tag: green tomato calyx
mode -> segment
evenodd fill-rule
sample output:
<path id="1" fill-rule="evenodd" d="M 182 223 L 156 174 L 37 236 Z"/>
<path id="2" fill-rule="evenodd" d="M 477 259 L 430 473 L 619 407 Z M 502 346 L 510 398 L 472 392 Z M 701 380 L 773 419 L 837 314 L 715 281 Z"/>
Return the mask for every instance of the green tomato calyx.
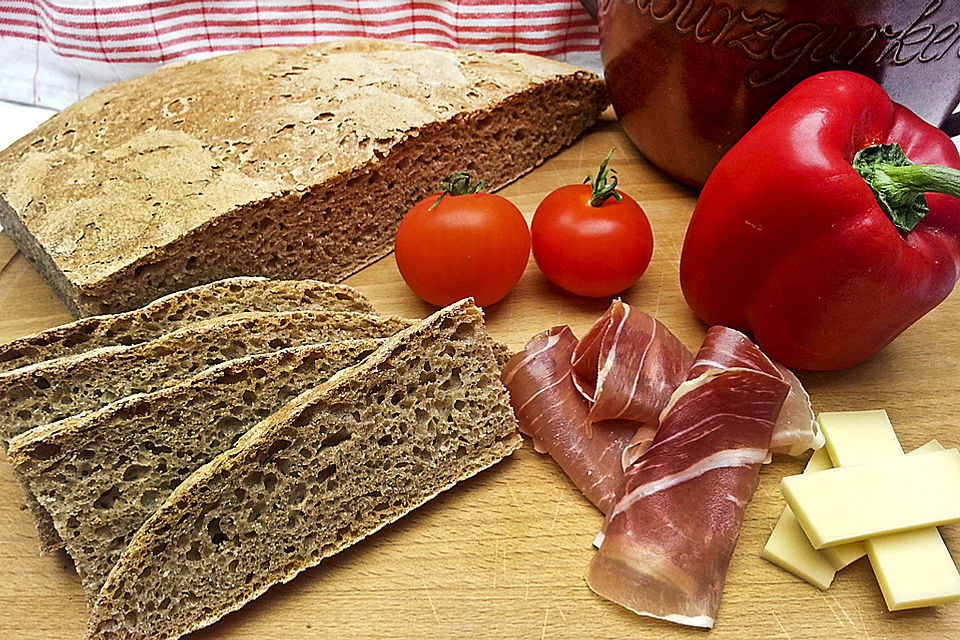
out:
<path id="1" fill-rule="evenodd" d="M 589 202 L 591 206 L 598 207 L 602 206 L 608 198 L 613 198 L 618 202 L 622 201 L 622 196 L 616 189 L 618 180 L 615 174 L 615 170 L 608 169 L 608 164 L 615 149 L 611 149 L 607 156 L 600 165 L 596 178 L 588 175 L 583 184 L 591 184 L 591 197 Z"/>
<path id="2" fill-rule="evenodd" d="M 431 210 L 437 206 L 444 197 L 448 195 L 455 196 L 469 195 L 478 193 L 485 187 L 487 183 L 481 180 L 472 184 L 472 175 L 467 171 L 456 171 L 440 183 L 442 192 L 430 209 Z"/>

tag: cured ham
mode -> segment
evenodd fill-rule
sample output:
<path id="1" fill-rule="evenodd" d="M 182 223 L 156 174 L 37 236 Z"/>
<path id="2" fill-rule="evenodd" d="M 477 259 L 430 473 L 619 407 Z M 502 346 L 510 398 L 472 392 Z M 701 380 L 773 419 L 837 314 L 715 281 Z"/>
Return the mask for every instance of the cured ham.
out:
<path id="1" fill-rule="evenodd" d="M 671 331 L 654 318 L 633 308 L 616 299 L 577 345 L 572 362 L 574 383 L 585 398 L 593 404 L 589 411 L 590 421 L 615 419 L 633 421 L 652 437 L 658 423 L 659 414 L 676 388 L 685 380 L 694 356 Z"/>
<path id="2" fill-rule="evenodd" d="M 679 339 L 655 319 L 616 300 L 579 343 L 568 327 L 556 327 L 533 338 L 524 350 L 511 359 L 502 373 L 523 432 L 531 437 L 537 452 L 550 454 L 582 492 L 605 514 L 623 478 L 623 472 L 653 443 L 662 410 L 680 383 L 712 369 L 751 368 L 785 380 L 792 386 L 772 438 L 771 450 L 796 455 L 806 449 L 822 446 L 822 436 L 817 429 L 806 392 L 793 374 L 771 362 L 745 335 L 732 329 L 714 326 L 708 332 L 696 361 Z"/>
<path id="3" fill-rule="evenodd" d="M 777 421 L 770 443 L 770 453 L 784 453 L 795 456 L 809 449 L 817 449 L 823 446 L 825 439 L 815 420 L 809 397 L 802 384 L 790 370 L 772 361 L 751 341 L 739 331 L 724 326 L 713 326 L 708 331 L 695 362 L 688 375 L 689 380 L 712 368 L 721 369 L 739 367 L 754 369 L 779 377 L 790 385 L 790 390 Z"/>
<path id="4" fill-rule="evenodd" d="M 727 568 L 740 531 L 744 510 L 756 487 L 760 465 L 770 460 L 771 450 L 794 454 L 823 445 L 806 392 L 793 373 L 771 361 L 743 333 L 723 327 L 711 327 L 695 359 L 661 323 L 617 300 L 579 343 L 567 327 L 558 327 L 537 336 L 507 364 L 503 375 L 523 432 L 531 436 L 537 451 L 549 453 L 570 477 L 607 516 L 598 552 L 588 567 L 587 582 L 595 592 L 638 613 L 693 626 L 712 628 L 724 585 Z"/>
<path id="5" fill-rule="evenodd" d="M 605 513 L 610 507 L 623 480 L 622 453 L 636 429 L 636 423 L 621 421 L 605 421 L 593 424 L 589 416 L 590 404 L 575 387 L 571 374 L 571 359 L 578 341 L 570 329 L 564 325 L 534 336 L 524 349 L 509 360 L 503 369 L 502 379 L 510 394 L 512 404 L 522 432 L 530 437 L 537 452 L 549 454 L 590 501 Z"/>
<path id="6" fill-rule="evenodd" d="M 674 390 L 685 380 L 691 379 L 712 368 L 722 369 L 740 367 L 755 369 L 786 380 L 791 386 L 791 392 L 778 419 L 771 444 L 771 452 L 797 455 L 810 448 L 816 449 L 823 445 L 823 437 L 816 425 L 808 397 L 799 380 L 788 370 L 774 363 L 742 333 L 733 329 L 716 326 L 709 329 L 695 364 L 692 355 L 673 333 L 654 318 L 616 299 L 575 348 L 572 364 L 574 384 L 586 400 L 593 403 L 588 415 L 591 421 L 611 419 L 636 421 L 636 430 L 623 452 L 622 461 L 624 470 L 649 447 L 658 428 L 660 414 Z"/>
<path id="7" fill-rule="evenodd" d="M 729 562 L 738 537 L 745 507 L 757 485 L 759 468 L 766 458 L 774 427 L 791 387 L 781 377 L 750 368 L 717 369 L 709 366 L 705 372 L 679 386 L 665 410 L 654 442 L 626 472 L 623 487 L 607 517 L 602 544 L 587 569 L 586 581 L 596 593 L 640 614 L 694 626 L 710 628 L 714 623 Z"/>
<path id="8" fill-rule="evenodd" d="M 687 380 L 693 379 L 709 371 L 736 368 L 752 369 L 781 379 L 790 385 L 790 391 L 777 418 L 768 453 L 785 453 L 796 456 L 808 449 L 819 449 L 824 443 L 824 438 L 817 425 L 808 395 L 800 382 L 791 371 L 773 362 L 751 341 L 739 331 L 721 326 L 714 326 L 709 329 L 695 361 L 688 371 Z M 649 429 L 639 429 L 623 452 L 623 463 L 625 470 L 646 450 L 652 440 Z"/>

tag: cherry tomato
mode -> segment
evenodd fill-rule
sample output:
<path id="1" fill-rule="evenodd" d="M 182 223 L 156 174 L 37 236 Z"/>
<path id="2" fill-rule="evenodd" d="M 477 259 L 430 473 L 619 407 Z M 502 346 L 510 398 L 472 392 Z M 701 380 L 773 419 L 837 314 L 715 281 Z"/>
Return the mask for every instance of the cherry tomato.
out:
<path id="1" fill-rule="evenodd" d="M 480 307 L 496 303 L 508 294 L 520 279 L 528 260 L 530 251 L 530 233 L 526 222 L 518 208 L 501 196 L 475 191 L 484 184 L 469 186 L 469 175 L 459 172 L 444 183 L 445 191 L 433 194 L 411 208 L 400 223 L 395 240 L 395 254 L 399 270 L 404 280 L 417 295 L 435 306 L 445 306 L 471 295 Z"/>
<path id="2" fill-rule="evenodd" d="M 628 288 L 644 273 L 651 259 L 653 244 L 652 230 L 643 209 L 633 198 L 616 190 L 616 178 L 607 173 L 608 154 L 592 184 L 563 186 L 550 193 L 538 206 L 531 224 L 533 255 L 540 269 L 551 282 L 572 293 L 588 297 L 611 296 Z"/>

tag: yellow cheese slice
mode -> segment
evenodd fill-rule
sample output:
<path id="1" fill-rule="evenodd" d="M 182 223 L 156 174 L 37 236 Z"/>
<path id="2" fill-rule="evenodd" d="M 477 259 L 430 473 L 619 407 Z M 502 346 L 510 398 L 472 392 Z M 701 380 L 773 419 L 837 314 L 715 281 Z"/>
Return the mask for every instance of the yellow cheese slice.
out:
<path id="1" fill-rule="evenodd" d="M 821 589 L 829 587 L 837 571 L 870 551 L 870 559 L 889 610 L 896 610 L 946 603 L 960 598 L 960 575 L 936 528 L 932 527 L 814 550 L 790 509 L 786 506 L 762 552 L 762 557 Z M 833 467 L 832 457 L 841 465 L 859 464 L 902 455 L 903 451 L 885 411 L 870 411 L 823 413 L 818 419 L 827 438 L 827 447 L 814 452 L 803 472 L 812 473 Z M 944 449 L 935 439 L 910 453 L 915 455 Z"/>
<path id="2" fill-rule="evenodd" d="M 832 582 L 837 570 L 826 556 L 825 550 L 819 551 L 813 548 L 789 507 L 785 507 L 761 553 L 762 557 L 822 590 L 827 589 Z M 810 473 L 832 468 L 831 459 L 824 448 L 814 451 L 803 472 Z"/>
<path id="3" fill-rule="evenodd" d="M 862 542 L 852 542 L 841 544 L 825 547 L 819 550 L 830 563 L 836 571 L 838 571 L 848 566 L 858 559 L 866 555 L 866 550 Z"/>
<path id="4" fill-rule="evenodd" d="M 877 463 L 862 464 L 785 477 L 781 482 L 781 491 L 814 547 L 819 548 L 912 529 L 960 521 L 960 451 L 950 450 L 900 457 Z"/>
<path id="5" fill-rule="evenodd" d="M 771 535 L 761 553 L 762 557 L 821 590 L 826 590 L 835 578 L 836 570 L 827 558 L 819 551 L 813 548 L 789 507 L 785 507 Z"/>
<path id="6" fill-rule="evenodd" d="M 826 412 L 819 414 L 817 420 L 826 439 L 826 447 L 834 467 L 838 467 L 877 462 L 887 459 L 902 456 L 904 452 L 891 424 L 886 411 L 882 410 L 866 411 Z"/>
<path id="7" fill-rule="evenodd" d="M 876 575 L 889 611 L 900 610 L 950 603 L 960 599 L 960 575 L 936 527 L 928 527 L 870 539 L 865 542 L 869 559 Z"/>
<path id="8" fill-rule="evenodd" d="M 935 526 L 867 539 L 863 543 L 875 573 L 888 609 L 893 611 L 948 603 L 960 599 L 960 573 Z M 827 448 L 836 466 L 877 461 L 902 455 L 902 449 L 884 411 L 872 412 L 850 412 L 821 414 L 818 419 L 827 441 Z M 943 450 L 942 446 L 935 440 L 913 451 L 910 455 Z"/>
<path id="9" fill-rule="evenodd" d="M 886 457 L 894 450 L 898 454 L 904 453 L 886 413 L 883 409 L 870 411 L 826 412 L 819 414 L 817 420 L 825 437 L 822 424 L 827 424 L 834 437 L 833 441 L 827 441 L 825 448 L 831 460 L 831 467 L 877 461 Z M 866 554 L 866 548 L 862 542 L 853 542 L 824 548 L 820 550 L 838 571 Z M 860 455 L 862 459 L 854 461 L 856 455 Z"/>

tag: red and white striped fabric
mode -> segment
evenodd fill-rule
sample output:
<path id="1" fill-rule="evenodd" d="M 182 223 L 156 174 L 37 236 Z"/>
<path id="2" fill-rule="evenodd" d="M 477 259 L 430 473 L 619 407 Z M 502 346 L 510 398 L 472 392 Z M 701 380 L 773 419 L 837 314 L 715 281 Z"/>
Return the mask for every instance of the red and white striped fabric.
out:
<path id="1" fill-rule="evenodd" d="M 129 0 L 0 0 L 0 100 L 62 108 L 103 84 L 140 75 L 172 60 L 201 58 L 261 46 L 294 46 L 325 40 L 349 37 L 392 38 L 437 46 L 533 53 L 600 70 L 597 26 L 577 0 L 286 0 L 159 0 L 136 2 Z"/>

